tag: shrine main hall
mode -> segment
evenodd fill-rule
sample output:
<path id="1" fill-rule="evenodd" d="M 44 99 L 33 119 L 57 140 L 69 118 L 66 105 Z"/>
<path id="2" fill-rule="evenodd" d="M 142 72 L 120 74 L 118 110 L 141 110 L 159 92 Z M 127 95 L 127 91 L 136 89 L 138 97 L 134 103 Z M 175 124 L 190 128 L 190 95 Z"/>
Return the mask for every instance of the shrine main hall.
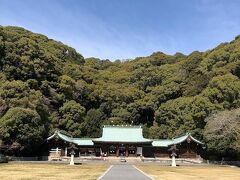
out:
<path id="1" fill-rule="evenodd" d="M 155 157 L 153 158 L 162 157 L 171 157 L 171 153 L 170 149 L 174 147 L 176 148 L 177 158 L 190 158 L 194 159 L 200 158 L 201 154 L 203 151 L 204 144 L 200 141 L 192 137 L 190 133 L 171 139 L 148 139 L 143 137 L 143 131 L 141 126 L 135 126 L 117 125 L 113 125 L 109 126 L 105 125 L 102 132 L 102 137 L 98 138 L 76 138 L 68 136 L 64 134 L 59 131 L 55 131 L 55 133 L 47 139 L 51 148 L 55 148 L 50 153 L 57 150 L 60 157 L 66 157 L 70 154 L 69 145 L 75 144 L 75 156 L 94 156 L 98 157 L 102 156 L 107 157 L 112 156 L 119 157 L 117 156 L 132 157 Z"/>

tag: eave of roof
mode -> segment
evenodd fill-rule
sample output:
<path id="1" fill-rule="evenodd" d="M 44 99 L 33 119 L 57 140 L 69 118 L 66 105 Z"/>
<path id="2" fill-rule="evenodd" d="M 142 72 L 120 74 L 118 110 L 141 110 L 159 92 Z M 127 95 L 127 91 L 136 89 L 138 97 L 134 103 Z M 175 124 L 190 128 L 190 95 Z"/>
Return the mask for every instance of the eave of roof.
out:
<path id="1" fill-rule="evenodd" d="M 46 140 L 48 140 L 52 139 L 55 137 L 57 137 L 67 142 L 73 143 L 77 145 L 84 146 L 93 146 L 94 142 L 101 143 L 117 143 L 122 144 L 120 143 L 139 144 L 148 144 L 152 143 L 153 148 L 154 147 L 167 147 L 175 144 L 179 144 L 187 140 L 188 138 L 198 144 L 202 145 L 205 144 L 193 137 L 192 137 L 190 133 L 188 133 L 185 135 L 177 138 L 169 139 L 147 139 L 142 136 L 142 129 L 138 127 L 121 127 L 121 130 L 125 129 L 123 133 L 119 130 L 119 126 L 117 132 L 116 129 L 113 130 L 112 127 L 107 127 L 107 131 L 105 127 L 105 129 L 103 132 L 103 136 L 99 138 L 91 139 L 93 138 L 73 138 L 61 133 L 60 131 L 55 131 L 55 133 Z M 112 134 L 111 135 L 111 131 L 113 131 Z"/>
<path id="2" fill-rule="evenodd" d="M 54 138 L 54 137 L 58 137 L 63 140 L 67 142 L 73 143 L 78 145 L 85 146 L 93 146 L 94 144 L 92 140 L 93 139 L 87 138 L 73 138 L 63 134 L 59 131 L 55 131 L 55 133 L 53 135 L 46 139 L 49 140 L 50 140 Z"/>
<path id="3" fill-rule="evenodd" d="M 138 141 L 134 140 L 136 141 L 132 140 L 133 141 L 125 140 L 127 141 L 121 140 L 120 141 L 114 140 L 106 140 L 102 139 L 98 138 L 100 139 L 95 139 L 91 140 L 94 142 L 101 143 L 121 143 L 119 144 L 124 143 L 139 144 L 143 144 L 150 143 L 154 142 L 151 140 L 147 140 L 149 139 L 142 141 Z"/>
<path id="4" fill-rule="evenodd" d="M 162 139 L 157 139 L 153 140 L 153 141 L 152 145 L 156 147 L 167 147 L 171 145 L 178 144 L 179 144 L 185 141 L 189 138 L 193 141 L 197 143 L 198 144 L 199 144 L 203 145 L 204 143 L 198 140 L 193 137 L 192 137 L 190 133 L 187 133 L 186 135 L 176 138 L 164 140 Z"/>
<path id="5" fill-rule="evenodd" d="M 158 139 L 154 139 L 152 143 L 152 146 L 155 147 L 167 147 L 172 144 L 173 144 L 173 141 L 171 140 Z"/>

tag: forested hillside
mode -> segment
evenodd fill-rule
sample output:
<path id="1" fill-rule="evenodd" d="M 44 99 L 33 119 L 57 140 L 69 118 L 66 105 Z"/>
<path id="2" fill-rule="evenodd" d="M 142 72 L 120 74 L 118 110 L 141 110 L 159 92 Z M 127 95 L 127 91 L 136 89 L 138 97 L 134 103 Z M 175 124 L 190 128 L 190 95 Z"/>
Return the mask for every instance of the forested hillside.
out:
<path id="1" fill-rule="evenodd" d="M 124 61 L 117 60 L 113 62 L 94 58 L 85 58 L 72 48 L 40 34 L 36 34 L 19 27 L 0 27 L 0 137 L 8 147 L 8 153 L 37 154 L 39 147 L 44 146 L 45 139 L 57 129 L 63 130 L 70 135 L 77 137 L 97 137 L 101 135 L 101 127 L 105 124 L 127 124 L 142 125 L 144 129 L 144 136 L 150 138 L 169 138 L 190 132 L 198 138 L 206 142 L 210 153 L 214 152 L 221 155 L 239 154 L 240 128 L 240 42 L 240 37 L 236 37 L 231 43 L 224 43 L 213 49 L 205 52 L 192 52 L 189 56 L 178 53 L 172 56 L 158 51 L 147 57 L 138 57 L 132 60 Z M 221 121 L 221 128 L 216 117 L 224 117 L 230 121 Z M 230 124 L 234 123 L 234 127 L 225 128 Z M 228 112 L 235 112 L 234 117 Z M 220 131 L 213 131 L 215 127 Z"/>

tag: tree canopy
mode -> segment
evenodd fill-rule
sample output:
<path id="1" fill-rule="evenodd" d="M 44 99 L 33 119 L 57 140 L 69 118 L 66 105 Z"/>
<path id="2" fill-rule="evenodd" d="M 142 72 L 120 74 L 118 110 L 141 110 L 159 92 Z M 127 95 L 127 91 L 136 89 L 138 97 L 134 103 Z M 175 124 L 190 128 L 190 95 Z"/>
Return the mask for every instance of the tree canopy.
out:
<path id="1" fill-rule="evenodd" d="M 207 125 L 206 123 L 204 134 L 204 138 L 206 143 L 207 143 L 209 151 L 211 151 L 215 156 L 226 157 L 239 155 L 240 151 L 240 108 L 232 110 L 225 110 L 212 115 L 206 119 Z"/>
<path id="2" fill-rule="evenodd" d="M 230 146 L 229 144 L 220 145 L 214 138 L 209 138 L 208 128 L 212 126 L 205 119 L 219 111 L 236 109 L 240 107 L 240 39 L 238 38 L 228 43 L 223 43 L 213 49 L 203 52 L 195 51 L 188 55 L 177 53 L 173 55 L 168 55 L 161 52 L 156 52 L 146 57 L 138 57 L 131 60 L 121 61 L 117 60 L 113 62 L 96 58 L 85 58 L 74 49 L 60 42 L 50 39 L 43 35 L 34 33 L 19 27 L 0 27 L 0 138 L 10 146 L 14 143 L 18 144 L 20 154 L 31 146 L 33 150 L 39 146 L 32 141 L 25 141 L 34 137 L 40 142 L 57 129 L 61 129 L 73 136 L 86 137 L 96 137 L 101 135 L 101 127 L 105 124 L 124 124 L 143 125 L 145 135 L 149 138 L 170 138 L 189 132 L 201 140 L 207 135 L 206 141 L 219 144 L 219 153 L 225 145 Z"/>

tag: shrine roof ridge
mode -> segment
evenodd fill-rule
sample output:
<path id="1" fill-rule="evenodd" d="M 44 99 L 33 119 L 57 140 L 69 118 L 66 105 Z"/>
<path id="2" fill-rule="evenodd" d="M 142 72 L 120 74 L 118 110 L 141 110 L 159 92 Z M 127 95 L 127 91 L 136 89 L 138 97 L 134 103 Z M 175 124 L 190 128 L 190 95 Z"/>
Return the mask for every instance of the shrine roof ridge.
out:
<path id="1" fill-rule="evenodd" d="M 107 128 L 143 128 L 141 126 L 137 125 L 105 125 L 102 127 Z"/>

